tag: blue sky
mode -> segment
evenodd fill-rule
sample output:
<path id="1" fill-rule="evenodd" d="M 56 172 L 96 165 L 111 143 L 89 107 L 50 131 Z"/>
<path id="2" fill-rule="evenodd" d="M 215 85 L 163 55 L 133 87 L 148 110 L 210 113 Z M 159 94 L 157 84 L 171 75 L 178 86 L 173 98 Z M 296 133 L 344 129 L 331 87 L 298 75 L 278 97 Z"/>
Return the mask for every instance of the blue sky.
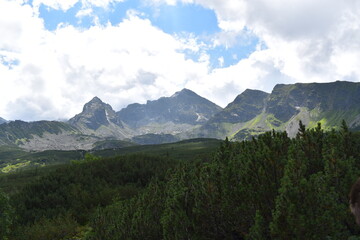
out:
<path id="1" fill-rule="evenodd" d="M 79 28 L 86 29 L 95 25 L 94 19 L 95 15 L 101 25 L 105 25 L 109 23 L 116 25 L 126 19 L 128 10 L 134 10 L 140 13 L 142 18 L 150 20 L 153 25 L 159 28 L 166 33 L 174 35 L 179 34 L 193 34 L 203 41 L 210 45 L 214 35 L 218 34 L 222 31 L 218 26 L 217 18 L 214 11 L 197 4 L 193 4 L 179 3 L 175 5 L 160 4 L 154 5 L 148 4 L 141 0 L 126 0 L 126 1 L 112 3 L 108 8 L 96 7 L 92 8 L 93 14 L 90 16 L 76 17 L 77 13 L 82 10 L 83 4 L 78 1 L 72 8 L 65 10 L 59 9 L 55 9 L 42 3 L 39 8 L 39 15 L 44 21 L 44 26 L 50 31 L 56 30 L 60 24 L 68 24 Z M 237 43 L 226 46 L 222 45 L 218 46 L 208 47 L 207 51 L 210 56 L 211 68 L 227 67 L 248 56 L 254 51 L 259 41 L 255 36 L 247 36 L 244 38 L 239 37 Z M 188 54 L 187 58 L 196 58 L 192 54 Z"/>
<path id="2" fill-rule="evenodd" d="M 314 82 L 329 82 L 337 80 L 360 81 L 360 6 L 356 0 L 293 0 L 289 1 L 269 0 L 63 0 L 0 0 L 0 97 L 0 117 L 10 120 L 16 119 L 31 120 L 48 120 L 70 118 L 81 111 L 84 104 L 96 95 L 109 104 L 117 111 L 131 103 L 142 103 L 165 96 L 170 96 L 183 88 L 187 88 L 223 107 L 232 101 L 247 88 L 270 92 L 277 83 Z"/>

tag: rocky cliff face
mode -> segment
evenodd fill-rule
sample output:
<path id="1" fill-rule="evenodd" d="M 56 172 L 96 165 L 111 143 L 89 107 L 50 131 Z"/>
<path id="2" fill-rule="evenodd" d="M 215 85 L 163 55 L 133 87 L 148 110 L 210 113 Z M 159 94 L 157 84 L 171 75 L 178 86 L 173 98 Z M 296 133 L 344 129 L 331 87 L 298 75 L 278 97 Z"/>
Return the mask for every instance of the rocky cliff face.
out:
<path id="1" fill-rule="evenodd" d="M 234 101 L 229 104 L 220 112 L 213 117 L 208 123 L 219 123 L 224 122 L 233 123 L 244 122 L 248 121 L 252 119 L 256 116 L 261 113 L 265 106 L 265 102 L 269 94 L 265 92 L 257 90 L 252 90 L 248 89 L 236 97 Z"/>
<path id="2" fill-rule="evenodd" d="M 254 135 L 254 136 L 273 129 L 281 131 L 286 131 L 291 137 L 295 136 L 298 130 L 298 124 L 300 120 L 308 127 L 315 127 L 319 121 L 323 128 L 327 130 L 338 127 L 343 119 L 347 122 L 350 128 L 355 129 L 360 127 L 360 83 L 347 82 L 342 81 L 327 83 L 307 83 L 286 84 L 288 85 L 280 84 L 276 85 L 266 101 L 266 105 L 263 112 L 239 130 L 234 136 L 235 139 L 241 139 Z"/>
<path id="3" fill-rule="evenodd" d="M 287 131 L 290 136 L 295 136 L 298 129 L 298 124 L 300 120 L 308 127 L 315 127 L 319 121 L 326 130 L 340 125 L 343 119 L 347 122 L 350 128 L 355 129 L 360 129 L 360 83 L 346 82 L 337 81 L 330 83 L 314 83 L 280 84 L 276 85 L 270 94 L 254 90 L 246 90 L 240 95 L 222 111 L 217 114 L 201 127 L 197 133 L 199 136 L 223 138 L 227 136 L 231 138 L 240 140 L 247 139 L 273 129 L 280 131 Z"/>
<path id="4" fill-rule="evenodd" d="M 278 119 L 284 122 L 288 121 L 293 116 L 300 112 L 300 108 L 306 108 L 310 110 L 317 109 L 322 112 L 333 111 L 343 111 L 360 109 L 360 83 L 344 82 L 336 81 L 338 82 L 326 83 L 316 83 L 304 84 L 300 83 L 287 85 L 281 84 L 275 86 L 269 98 L 267 105 L 267 112 L 273 114 Z"/>
<path id="5" fill-rule="evenodd" d="M 94 135 L 101 137 L 111 137 L 123 139 L 132 136 L 131 130 L 127 128 L 117 116 L 115 112 L 110 105 L 103 102 L 97 97 L 94 97 L 91 101 L 85 104 L 82 112 L 69 120 L 68 123 L 78 129 L 85 134 Z"/>
<path id="6" fill-rule="evenodd" d="M 325 130 L 340 126 L 342 119 L 346 121 L 351 129 L 360 130 L 360 83 L 338 81 L 330 83 L 315 83 L 279 84 L 275 86 L 271 94 L 256 90 L 246 90 L 235 98 L 233 102 L 223 109 L 206 99 L 187 89 L 177 92 L 172 97 L 163 97 L 154 101 L 149 101 L 145 104 L 132 104 L 116 113 L 109 104 L 104 103 L 97 96 L 84 105 L 83 111 L 72 118 L 67 122 L 44 121 L 32 122 L 14 121 L 0 124 L 0 145 L 17 145 L 29 150 L 62 149 L 91 149 L 94 143 L 100 141 L 128 139 L 143 144 L 170 142 L 182 139 L 201 137 L 229 138 L 236 140 L 248 139 L 273 129 L 277 131 L 287 131 L 290 136 L 295 136 L 298 129 L 298 124 L 300 120 L 308 127 L 315 127 L 319 121 Z"/>
<path id="7" fill-rule="evenodd" d="M 267 98 L 269 94 L 265 92 L 257 90 L 252 90 L 248 89 L 236 97 L 234 101 L 227 105 L 223 110 L 218 113 L 200 128 L 198 135 L 206 137 L 212 137 L 223 138 L 226 136 L 230 136 L 234 132 L 241 128 L 241 127 L 245 122 L 249 121 L 259 115 L 264 110 Z"/>
<path id="8" fill-rule="evenodd" d="M 206 99 L 201 97 L 192 91 L 184 88 L 181 92 L 176 92 L 172 97 L 163 97 L 157 100 L 149 101 L 145 104 L 132 104 L 121 110 L 117 113 L 118 117 L 125 123 L 134 129 L 140 129 L 140 133 L 144 134 L 149 133 L 171 133 L 171 134 L 180 132 L 184 130 L 188 130 L 190 126 L 200 125 L 204 123 L 221 110 L 221 107 L 220 107 Z"/>

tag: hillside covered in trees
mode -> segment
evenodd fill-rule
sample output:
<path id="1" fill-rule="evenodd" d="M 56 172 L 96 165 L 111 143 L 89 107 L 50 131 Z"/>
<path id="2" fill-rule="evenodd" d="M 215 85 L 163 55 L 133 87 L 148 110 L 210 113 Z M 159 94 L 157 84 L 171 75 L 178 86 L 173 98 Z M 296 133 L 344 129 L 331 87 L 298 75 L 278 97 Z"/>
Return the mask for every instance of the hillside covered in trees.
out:
<path id="1" fill-rule="evenodd" d="M 360 175 L 360 133 L 350 132 L 344 121 L 340 129 L 324 132 L 319 123 L 316 128 L 308 129 L 300 122 L 299 131 L 295 138 L 289 138 L 285 132 L 269 131 L 249 141 L 235 142 L 224 141 L 211 159 L 198 157 L 187 161 L 173 160 L 167 156 L 133 155 L 101 159 L 90 155 L 83 162 L 58 168 L 49 174 L 36 179 L 17 191 L 9 191 L 0 195 L 0 207 L 2 214 L 0 218 L 0 239 L 92 239 L 276 239 L 356 239 L 360 232 L 348 208 L 348 193 L 352 184 Z"/>

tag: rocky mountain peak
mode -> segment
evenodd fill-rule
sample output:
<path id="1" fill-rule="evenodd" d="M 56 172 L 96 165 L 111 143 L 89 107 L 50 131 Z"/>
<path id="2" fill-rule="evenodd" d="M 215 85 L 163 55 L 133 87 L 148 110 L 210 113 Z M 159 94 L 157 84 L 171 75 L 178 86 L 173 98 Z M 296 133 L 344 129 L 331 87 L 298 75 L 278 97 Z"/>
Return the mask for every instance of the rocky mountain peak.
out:
<path id="1" fill-rule="evenodd" d="M 265 92 L 259 90 L 247 89 L 246 90 L 237 96 L 233 102 L 229 104 L 240 103 L 244 103 L 244 102 L 248 103 L 255 102 L 259 101 L 259 99 L 263 102 L 264 100 L 269 94 Z"/>
<path id="2" fill-rule="evenodd" d="M 94 98 L 84 105 L 83 111 L 88 111 L 92 109 L 105 108 L 109 109 L 109 110 L 111 109 L 112 111 L 112 107 L 109 105 L 103 102 L 100 98 L 96 97 L 94 97 Z"/>
<path id="3" fill-rule="evenodd" d="M 127 124 L 134 128 L 145 126 L 151 124 L 161 124 L 170 122 L 176 124 L 186 124 L 195 125 L 200 124 L 206 121 L 222 109 L 220 107 L 206 99 L 198 95 L 194 92 L 188 89 L 183 89 L 177 92 L 170 97 L 162 97 L 157 100 L 149 101 L 145 104 L 132 104 L 118 112 L 118 116 Z"/>
<path id="4" fill-rule="evenodd" d="M 110 105 L 105 103 L 98 97 L 94 97 L 92 100 L 85 104 L 82 112 L 69 120 L 69 123 L 74 126 L 82 128 L 85 126 L 90 129 L 97 130 L 101 126 L 108 126 L 111 122 L 117 125 L 122 126 L 121 121 L 117 117 L 115 112 Z"/>
<path id="5" fill-rule="evenodd" d="M 258 90 L 247 89 L 235 98 L 233 102 L 229 103 L 222 111 L 217 114 L 210 120 L 208 125 L 217 124 L 223 122 L 234 123 L 241 122 L 245 122 L 253 118 L 257 115 L 261 113 L 264 108 L 266 99 L 269 95 L 268 93 Z"/>
<path id="6" fill-rule="evenodd" d="M 172 98 L 176 97 L 189 96 L 199 96 L 196 93 L 191 90 L 190 90 L 186 88 L 182 89 L 182 90 L 177 92 L 171 96 Z"/>

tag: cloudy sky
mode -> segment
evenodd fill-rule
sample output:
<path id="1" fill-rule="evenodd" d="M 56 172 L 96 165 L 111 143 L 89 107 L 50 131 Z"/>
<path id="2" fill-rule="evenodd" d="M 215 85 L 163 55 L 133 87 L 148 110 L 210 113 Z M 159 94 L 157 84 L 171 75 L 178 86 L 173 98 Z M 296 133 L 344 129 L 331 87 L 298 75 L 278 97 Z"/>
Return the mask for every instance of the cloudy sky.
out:
<path id="1" fill-rule="evenodd" d="M 276 83 L 313 82 L 328 82 L 337 80 L 360 81 L 360 1 L 356 0 L 168 0 L 0 0 L 0 117 L 10 120 L 19 119 L 32 121 L 44 119 L 49 120 L 69 118 L 81 111 L 84 104 L 95 96 L 112 105 L 117 111 L 131 103 L 157 99 L 162 96 L 169 96 L 183 88 L 188 88 L 224 107 L 246 88 L 259 89 L 270 92 Z"/>

